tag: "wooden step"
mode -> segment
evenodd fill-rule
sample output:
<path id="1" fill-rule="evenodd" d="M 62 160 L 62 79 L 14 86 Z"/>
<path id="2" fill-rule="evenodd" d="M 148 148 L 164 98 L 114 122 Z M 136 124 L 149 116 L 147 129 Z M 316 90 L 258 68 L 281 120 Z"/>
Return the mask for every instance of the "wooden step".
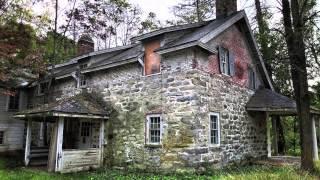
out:
<path id="1" fill-rule="evenodd" d="M 31 149 L 30 151 L 31 155 L 33 153 L 47 153 L 50 151 L 47 149 Z"/>
<path id="2" fill-rule="evenodd" d="M 29 165 L 32 166 L 46 166 L 48 163 L 48 161 L 46 160 L 31 160 Z"/>
<path id="3" fill-rule="evenodd" d="M 35 158 L 44 157 L 48 157 L 48 153 L 31 153 L 29 156 L 29 158 Z"/>

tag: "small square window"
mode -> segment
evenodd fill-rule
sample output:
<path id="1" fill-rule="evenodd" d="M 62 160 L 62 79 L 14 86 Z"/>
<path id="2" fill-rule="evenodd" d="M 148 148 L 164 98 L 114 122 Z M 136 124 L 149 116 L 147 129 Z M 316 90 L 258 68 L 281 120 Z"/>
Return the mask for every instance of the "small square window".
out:
<path id="1" fill-rule="evenodd" d="M 4 131 L 0 131 L 0 145 L 3 145 L 4 143 Z"/>
<path id="2" fill-rule="evenodd" d="M 79 65 L 80 70 L 82 70 L 88 67 L 88 64 L 83 64 Z"/>
<path id="3" fill-rule="evenodd" d="M 147 137 L 147 143 L 150 144 L 161 144 L 162 132 L 162 120 L 161 115 L 148 115 L 147 118 Z"/>
<path id="4" fill-rule="evenodd" d="M 210 143 L 215 145 L 219 145 L 220 143 L 220 127 L 219 114 L 217 113 L 211 113 L 210 116 Z"/>

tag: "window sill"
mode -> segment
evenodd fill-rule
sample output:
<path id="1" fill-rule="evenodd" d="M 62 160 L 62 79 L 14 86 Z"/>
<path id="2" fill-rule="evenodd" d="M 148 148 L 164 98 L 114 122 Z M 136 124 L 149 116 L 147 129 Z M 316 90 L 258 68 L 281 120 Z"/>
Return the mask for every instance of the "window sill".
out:
<path id="1" fill-rule="evenodd" d="M 160 148 L 163 146 L 160 144 L 145 144 L 145 147 L 156 148 Z"/>

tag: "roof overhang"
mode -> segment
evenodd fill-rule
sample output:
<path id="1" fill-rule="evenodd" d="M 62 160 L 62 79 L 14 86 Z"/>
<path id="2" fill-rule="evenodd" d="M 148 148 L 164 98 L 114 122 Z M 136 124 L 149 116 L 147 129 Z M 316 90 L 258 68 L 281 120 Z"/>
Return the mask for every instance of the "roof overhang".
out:
<path id="1" fill-rule="evenodd" d="M 13 116 L 15 118 L 24 119 L 38 117 L 61 117 L 78 118 L 96 119 L 109 119 L 109 116 L 93 114 L 83 114 L 73 113 L 55 112 L 39 112 L 37 113 L 33 113 L 27 114 L 29 113 L 21 114 L 17 114 Z"/>

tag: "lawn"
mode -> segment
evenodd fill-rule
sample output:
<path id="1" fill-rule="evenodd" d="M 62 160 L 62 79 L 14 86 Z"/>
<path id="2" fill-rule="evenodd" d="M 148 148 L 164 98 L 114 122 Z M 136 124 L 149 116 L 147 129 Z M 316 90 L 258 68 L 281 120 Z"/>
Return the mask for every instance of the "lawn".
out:
<path id="1" fill-rule="evenodd" d="M 54 179 L 63 180 L 67 180 L 71 179 L 78 180 L 90 180 L 109 179 L 124 180 L 139 179 L 148 180 L 146 179 L 155 180 L 166 180 L 185 179 L 190 180 L 213 179 L 239 180 L 262 179 L 270 180 L 277 179 L 281 180 L 294 179 L 300 180 L 301 179 L 319 179 L 314 175 L 309 174 L 290 167 L 279 167 L 257 166 L 252 166 L 219 170 L 212 172 L 208 172 L 204 175 L 190 174 L 173 174 L 167 175 L 144 173 L 139 173 L 127 172 L 112 170 L 105 170 L 101 169 L 96 171 L 89 172 L 85 172 L 70 174 L 66 174 L 48 173 L 42 170 L 37 169 L 33 168 L 26 168 L 20 167 L 14 168 L 13 166 L 14 162 L 6 163 L 7 161 L 0 159 L 0 179 L 3 180 L 56 180 Z"/>

